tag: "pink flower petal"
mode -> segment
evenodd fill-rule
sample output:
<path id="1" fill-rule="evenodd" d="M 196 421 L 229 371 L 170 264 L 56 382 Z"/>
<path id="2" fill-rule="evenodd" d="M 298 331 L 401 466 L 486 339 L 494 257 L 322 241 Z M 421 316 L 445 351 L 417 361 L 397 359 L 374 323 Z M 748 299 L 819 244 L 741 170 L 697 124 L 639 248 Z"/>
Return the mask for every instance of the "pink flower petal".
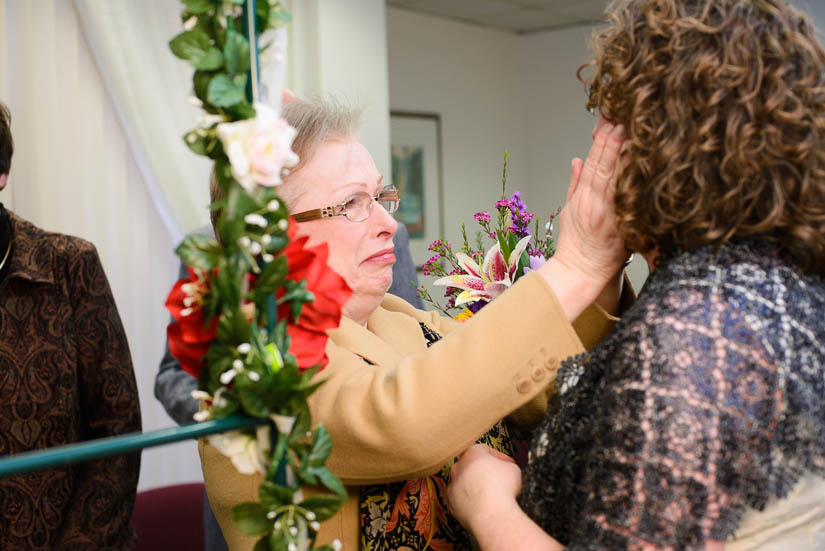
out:
<path id="1" fill-rule="evenodd" d="M 440 278 L 432 283 L 433 285 L 440 286 L 446 286 L 453 287 L 470 291 L 484 291 L 484 283 L 480 278 L 468 275 L 451 275 Z"/>
<path id="2" fill-rule="evenodd" d="M 489 250 L 484 259 L 483 274 L 483 278 L 487 281 L 493 282 L 501 280 L 505 278 L 507 274 L 507 268 L 503 254 L 502 256 L 498 243 L 494 247 Z"/>
<path id="3" fill-rule="evenodd" d="M 480 278 L 482 277 L 481 270 L 476 262 L 469 256 L 462 252 L 457 252 L 456 255 L 459 265 L 464 271 L 473 276 Z"/>

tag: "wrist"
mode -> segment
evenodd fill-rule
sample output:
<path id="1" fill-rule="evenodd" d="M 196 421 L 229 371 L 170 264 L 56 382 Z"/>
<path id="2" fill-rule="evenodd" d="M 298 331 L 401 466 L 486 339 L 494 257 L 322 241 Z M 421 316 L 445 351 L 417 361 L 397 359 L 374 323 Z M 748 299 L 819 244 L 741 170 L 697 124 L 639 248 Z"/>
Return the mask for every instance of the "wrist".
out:
<path id="1" fill-rule="evenodd" d="M 616 317 L 620 316 L 620 303 L 623 290 L 624 278 L 624 269 L 611 278 L 596 299 L 595 302 L 606 311 L 610 315 Z"/>
<path id="2" fill-rule="evenodd" d="M 480 504 L 476 514 L 472 518 L 468 527 L 480 545 L 482 549 L 489 547 L 490 543 L 496 541 L 501 535 L 502 527 L 513 526 L 513 520 L 523 514 L 514 496 L 487 501 L 489 502 Z"/>
<path id="3" fill-rule="evenodd" d="M 590 274 L 574 268 L 562 260 L 553 256 L 537 270 L 544 278 L 553 291 L 568 319 L 572 323 L 596 299 L 608 283 L 608 278 L 602 277 L 596 274 Z"/>

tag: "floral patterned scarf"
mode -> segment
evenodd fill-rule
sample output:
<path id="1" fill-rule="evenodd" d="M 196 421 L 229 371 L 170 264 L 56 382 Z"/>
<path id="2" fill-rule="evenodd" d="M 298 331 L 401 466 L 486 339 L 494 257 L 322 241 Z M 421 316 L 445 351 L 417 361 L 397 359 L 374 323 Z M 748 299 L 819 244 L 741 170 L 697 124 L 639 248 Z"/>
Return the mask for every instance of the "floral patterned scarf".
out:
<path id="1" fill-rule="evenodd" d="M 360 505 L 361 551 L 422 551 L 426 550 L 441 551 L 468 551 L 476 547 L 471 536 L 448 511 L 446 493 L 450 470 L 453 460 L 436 474 L 423 478 L 361 487 Z M 510 435 L 504 421 L 500 421 L 484 434 L 478 441 L 510 456 L 514 455 Z M 421 325 L 428 347 L 439 340 L 441 336 L 422 323 Z"/>

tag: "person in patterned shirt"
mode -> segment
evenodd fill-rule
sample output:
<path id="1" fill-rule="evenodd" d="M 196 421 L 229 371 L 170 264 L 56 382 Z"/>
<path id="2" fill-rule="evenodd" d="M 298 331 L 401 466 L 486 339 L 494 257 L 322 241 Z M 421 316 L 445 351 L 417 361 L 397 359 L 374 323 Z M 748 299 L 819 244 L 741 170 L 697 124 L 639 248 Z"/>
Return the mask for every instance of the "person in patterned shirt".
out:
<path id="1" fill-rule="evenodd" d="M 44 231 L 0 206 L 0 416 L 0 456 L 140 431 L 141 423 L 137 389 L 127 340 L 105 275 L 94 246 L 83 239 Z M 135 453 L 0 479 L 0 548 L 5 551 L 134 549 L 135 537 L 130 521 L 136 493 L 140 456 Z M 9 110 L 0 103 L 0 190 L 7 183 L 13 149 Z"/>

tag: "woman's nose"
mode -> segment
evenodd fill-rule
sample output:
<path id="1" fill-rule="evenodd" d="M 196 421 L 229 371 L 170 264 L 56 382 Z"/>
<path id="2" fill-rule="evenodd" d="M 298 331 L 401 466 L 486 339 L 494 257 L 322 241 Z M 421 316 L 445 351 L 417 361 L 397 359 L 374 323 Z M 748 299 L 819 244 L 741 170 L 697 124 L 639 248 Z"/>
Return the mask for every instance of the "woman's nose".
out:
<path id="1" fill-rule="evenodd" d="M 375 224 L 376 236 L 386 232 L 390 238 L 397 232 L 397 222 L 387 210 L 378 202 L 374 200 L 370 215 L 370 221 Z"/>

